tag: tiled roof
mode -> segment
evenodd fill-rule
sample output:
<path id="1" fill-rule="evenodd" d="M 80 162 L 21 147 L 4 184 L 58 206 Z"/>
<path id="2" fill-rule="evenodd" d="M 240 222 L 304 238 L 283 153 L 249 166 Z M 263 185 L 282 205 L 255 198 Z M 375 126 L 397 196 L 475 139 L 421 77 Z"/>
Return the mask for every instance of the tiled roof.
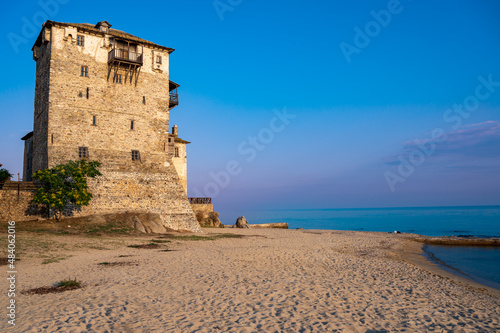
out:
<path id="1" fill-rule="evenodd" d="M 120 30 L 109 28 L 107 34 L 116 37 L 130 41 L 139 43 L 163 49 L 170 53 L 174 51 L 174 49 L 163 46 L 146 40 L 127 33 Z M 96 25 L 87 23 L 73 23 L 57 22 L 48 20 L 44 23 L 44 27 L 49 27 L 53 25 L 65 27 L 68 26 L 75 27 L 82 30 L 93 33 L 103 35 L 103 36 L 107 33 L 102 32 L 98 29 Z M 41 41 L 41 32 L 36 42 L 35 41 L 35 45 L 39 45 Z"/>
<path id="2" fill-rule="evenodd" d="M 184 140 L 180 138 L 176 137 L 174 140 L 174 142 L 186 144 L 190 144 L 191 142 Z"/>

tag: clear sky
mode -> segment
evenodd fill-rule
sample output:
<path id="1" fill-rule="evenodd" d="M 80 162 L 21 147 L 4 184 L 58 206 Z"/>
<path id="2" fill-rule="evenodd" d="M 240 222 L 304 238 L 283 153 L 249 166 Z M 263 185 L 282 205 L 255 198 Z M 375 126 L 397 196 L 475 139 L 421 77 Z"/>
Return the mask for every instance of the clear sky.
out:
<path id="1" fill-rule="evenodd" d="M 214 196 L 215 208 L 219 211 L 282 208 L 337 208 L 500 204 L 500 19 L 500 1 L 429 0 L 373 1 L 296 1 L 230 0 L 138 2 L 114 1 L 41 0 L 3 2 L 2 11 L 0 103 L 2 119 L 0 126 L 0 162 L 13 173 L 21 172 L 23 146 L 20 138 L 32 129 L 35 67 L 30 50 L 43 20 L 96 23 L 106 19 L 115 28 L 175 49 L 170 58 L 170 79 L 179 83 L 180 105 L 171 111 L 171 125 L 178 124 L 181 138 L 193 142 L 188 147 L 188 195 Z"/>

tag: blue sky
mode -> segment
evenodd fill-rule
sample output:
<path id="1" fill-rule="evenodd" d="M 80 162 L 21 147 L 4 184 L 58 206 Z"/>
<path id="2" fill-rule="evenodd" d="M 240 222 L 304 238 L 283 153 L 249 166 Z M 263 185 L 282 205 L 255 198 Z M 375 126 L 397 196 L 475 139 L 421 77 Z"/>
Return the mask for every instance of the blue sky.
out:
<path id="1" fill-rule="evenodd" d="M 0 95 L 2 119 L 0 137 L 0 162 L 12 172 L 21 172 L 23 147 L 20 138 L 32 128 L 35 65 L 30 50 L 35 38 L 29 28 L 45 17 L 54 21 L 95 23 L 105 19 L 116 28 L 175 49 L 170 58 L 171 79 L 180 84 L 180 105 L 171 111 L 171 124 L 178 124 L 181 137 L 192 142 L 188 149 L 188 194 L 213 196 L 216 209 L 221 211 L 280 208 L 330 208 L 500 204 L 500 26 L 498 1 L 285 1 L 233 0 L 141 2 L 140 8 L 126 6 L 123 2 L 48 0 L 4 3 L 1 15 L 5 30 L 0 36 L 2 41 Z"/>

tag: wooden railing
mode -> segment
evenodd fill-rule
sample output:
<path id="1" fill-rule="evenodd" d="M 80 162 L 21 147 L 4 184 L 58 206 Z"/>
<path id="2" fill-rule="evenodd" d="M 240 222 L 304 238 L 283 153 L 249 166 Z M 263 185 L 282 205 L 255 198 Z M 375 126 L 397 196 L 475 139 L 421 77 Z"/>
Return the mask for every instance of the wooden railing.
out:
<path id="1" fill-rule="evenodd" d="M 32 182 L 24 181 L 8 181 L 4 183 L 0 183 L 0 189 L 3 190 L 14 190 L 19 191 L 30 190 L 36 190 L 36 186 Z"/>
<path id="2" fill-rule="evenodd" d="M 142 65 L 143 63 L 143 54 L 126 50 L 124 49 L 115 48 L 108 52 L 108 63 L 116 60 L 120 61 L 124 61 L 129 63 L 133 63 Z"/>
<path id="3" fill-rule="evenodd" d="M 172 91 L 169 94 L 169 103 L 170 107 L 177 105 L 178 105 L 179 101 L 178 100 L 178 94 Z"/>
<path id="4" fill-rule="evenodd" d="M 208 197 L 188 197 L 190 204 L 211 204 L 212 202 L 212 198 Z"/>

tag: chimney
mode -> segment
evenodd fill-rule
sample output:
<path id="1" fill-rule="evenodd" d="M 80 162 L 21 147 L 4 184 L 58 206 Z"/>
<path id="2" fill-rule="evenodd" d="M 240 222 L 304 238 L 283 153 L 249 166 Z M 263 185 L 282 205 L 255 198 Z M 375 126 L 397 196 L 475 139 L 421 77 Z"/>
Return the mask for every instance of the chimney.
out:
<path id="1" fill-rule="evenodd" d="M 178 137 L 178 126 L 176 125 L 175 124 L 172 128 L 172 135 L 176 137 Z"/>

